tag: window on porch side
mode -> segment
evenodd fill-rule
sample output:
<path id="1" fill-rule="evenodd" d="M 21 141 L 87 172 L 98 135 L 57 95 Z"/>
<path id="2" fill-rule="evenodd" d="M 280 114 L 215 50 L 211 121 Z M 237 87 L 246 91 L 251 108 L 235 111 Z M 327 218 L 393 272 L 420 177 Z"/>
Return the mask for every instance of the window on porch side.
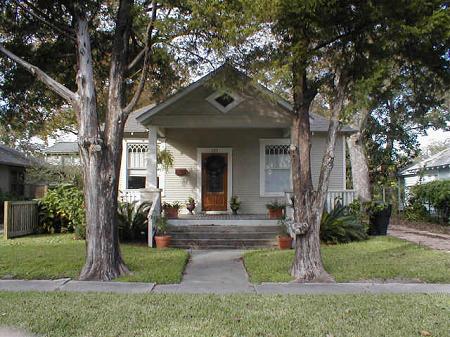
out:
<path id="1" fill-rule="evenodd" d="M 260 192 L 261 196 L 274 197 L 282 197 L 286 191 L 290 191 L 292 187 L 291 178 L 291 166 L 289 150 L 289 139 L 260 139 Z"/>
<path id="2" fill-rule="evenodd" d="M 129 143 L 127 146 L 127 189 L 138 189 L 145 188 L 146 178 L 146 169 L 148 150 L 148 145 L 144 143 Z"/>

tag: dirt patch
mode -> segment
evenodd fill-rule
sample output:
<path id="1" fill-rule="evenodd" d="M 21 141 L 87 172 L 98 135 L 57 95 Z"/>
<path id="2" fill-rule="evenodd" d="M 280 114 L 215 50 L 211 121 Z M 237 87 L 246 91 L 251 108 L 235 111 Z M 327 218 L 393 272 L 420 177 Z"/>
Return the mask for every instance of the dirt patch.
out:
<path id="1" fill-rule="evenodd" d="M 448 226 L 427 222 L 423 221 L 423 222 L 410 221 L 403 219 L 399 219 L 397 223 L 395 223 L 401 226 L 425 231 L 426 231 L 434 233 L 445 234 L 450 235 L 450 226 Z"/>

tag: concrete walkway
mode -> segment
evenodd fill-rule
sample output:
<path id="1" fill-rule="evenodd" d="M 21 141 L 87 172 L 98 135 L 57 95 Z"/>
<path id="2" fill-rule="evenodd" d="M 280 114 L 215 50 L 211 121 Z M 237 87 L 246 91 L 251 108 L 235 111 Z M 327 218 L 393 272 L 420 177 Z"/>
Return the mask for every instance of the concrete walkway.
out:
<path id="1" fill-rule="evenodd" d="M 389 235 L 412 242 L 416 243 L 420 245 L 424 245 L 437 250 L 442 250 L 450 253 L 450 235 L 438 233 L 434 233 L 430 232 L 402 226 L 394 225 L 396 226 L 390 226 L 388 233 Z"/>
<path id="2" fill-rule="evenodd" d="M 223 294 L 230 293 L 247 293 L 254 292 L 254 287 L 249 283 L 246 271 L 241 260 L 242 251 L 238 250 L 195 250 L 191 252 L 191 257 L 186 269 L 181 283 L 173 285 L 157 285 L 153 291 L 157 292 L 192 293 L 219 293 Z"/>

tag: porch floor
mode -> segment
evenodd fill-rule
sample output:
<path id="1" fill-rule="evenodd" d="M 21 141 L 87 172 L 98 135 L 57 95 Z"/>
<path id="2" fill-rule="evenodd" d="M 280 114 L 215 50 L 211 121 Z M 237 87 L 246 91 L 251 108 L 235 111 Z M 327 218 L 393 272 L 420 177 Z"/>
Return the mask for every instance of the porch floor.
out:
<path id="1" fill-rule="evenodd" d="M 218 220 L 229 220 L 233 221 L 238 220 L 270 220 L 267 214 L 240 214 L 236 215 L 230 214 L 214 214 L 198 213 L 193 215 L 189 214 L 179 214 L 179 219 L 182 220 L 213 220 L 211 221 Z"/>

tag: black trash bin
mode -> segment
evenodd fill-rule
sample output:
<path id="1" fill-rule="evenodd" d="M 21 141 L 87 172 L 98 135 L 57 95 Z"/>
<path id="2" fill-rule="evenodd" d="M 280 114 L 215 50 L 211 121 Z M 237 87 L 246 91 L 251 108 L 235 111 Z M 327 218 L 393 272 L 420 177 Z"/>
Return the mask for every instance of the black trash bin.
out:
<path id="1" fill-rule="evenodd" d="M 369 235 L 387 235 L 387 231 L 392 211 L 392 205 L 387 205 L 387 207 L 383 208 L 384 209 L 378 211 L 374 211 L 370 216 L 369 223 Z"/>

